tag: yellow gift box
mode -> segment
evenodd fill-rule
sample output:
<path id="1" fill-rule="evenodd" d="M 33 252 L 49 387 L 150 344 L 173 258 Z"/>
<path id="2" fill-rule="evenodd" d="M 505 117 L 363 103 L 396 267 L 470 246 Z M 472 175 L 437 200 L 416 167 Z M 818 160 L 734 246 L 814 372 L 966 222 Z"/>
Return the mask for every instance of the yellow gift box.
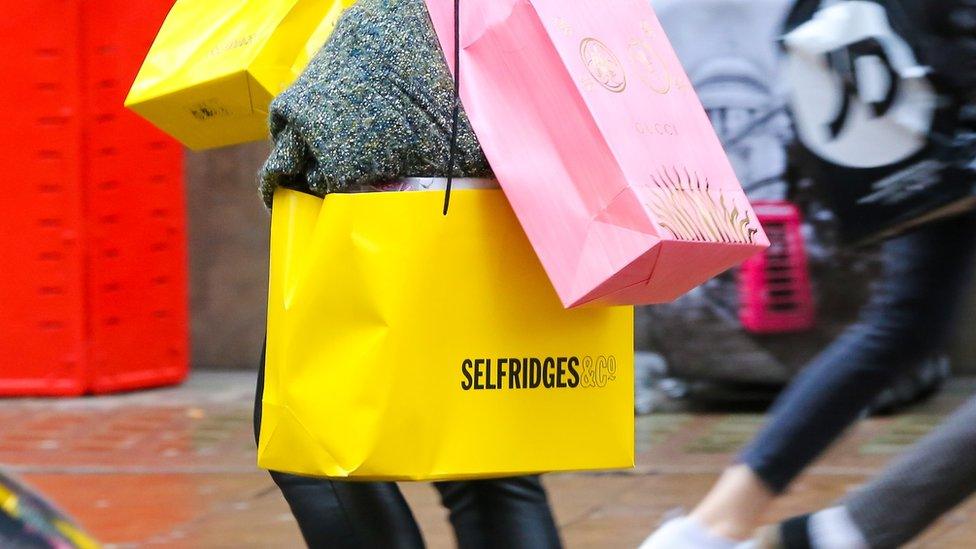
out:
<path id="1" fill-rule="evenodd" d="M 311 476 L 380 480 L 446 480 L 545 472 L 628 468 L 634 464 L 633 387 L 633 308 L 627 307 L 564 310 L 501 190 L 455 190 L 449 216 L 441 216 L 442 192 L 412 192 L 330 195 L 324 200 L 291 190 L 279 190 L 274 198 L 265 387 L 258 461 L 262 468 Z"/>
<path id="2" fill-rule="evenodd" d="M 156 38 L 124 104 L 193 150 L 200 150 L 266 139 L 268 107 L 272 99 L 294 81 L 331 34 L 341 14 L 355 0 L 177 0 Z"/>

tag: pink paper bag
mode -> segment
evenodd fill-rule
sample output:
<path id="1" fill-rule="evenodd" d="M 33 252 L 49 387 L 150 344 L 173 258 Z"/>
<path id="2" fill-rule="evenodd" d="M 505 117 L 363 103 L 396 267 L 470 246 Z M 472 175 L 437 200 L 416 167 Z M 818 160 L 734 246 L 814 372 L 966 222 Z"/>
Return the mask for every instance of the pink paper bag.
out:
<path id="1" fill-rule="evenodd" d="M 647 0 L 461 0 L 461 99 L 476 134 L 514 210 L 565 307 L 587 304 L 643 304 L 669 301 L 767 247 L 768 242 L 699 101 Z M 454 54 L 454 0 L 425 0 L 452 71 Z"/>

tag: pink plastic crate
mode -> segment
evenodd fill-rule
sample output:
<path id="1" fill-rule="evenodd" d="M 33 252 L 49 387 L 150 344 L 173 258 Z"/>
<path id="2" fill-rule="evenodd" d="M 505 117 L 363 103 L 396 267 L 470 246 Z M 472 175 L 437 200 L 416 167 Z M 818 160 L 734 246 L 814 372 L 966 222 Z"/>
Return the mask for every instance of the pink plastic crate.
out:
<path id="1" fill-rule="evenodd" d="M 765 252 L 749 259 L 742 266 L 739 273 L 740 321 L 748 332 L 763 334 L 797 332 L 811 328 L 816 320 L 806 252 L 801 231 L 802 216 L 796 205 L 783 201 L 762 201 L 753 204 L 758 218 L 765 229 L 771 244 Z"/>

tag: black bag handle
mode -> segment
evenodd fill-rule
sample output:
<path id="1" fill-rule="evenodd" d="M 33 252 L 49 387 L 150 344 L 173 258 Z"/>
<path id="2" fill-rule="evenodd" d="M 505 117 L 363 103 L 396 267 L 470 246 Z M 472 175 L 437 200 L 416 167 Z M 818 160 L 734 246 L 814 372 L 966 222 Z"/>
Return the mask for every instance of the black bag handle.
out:
<path id="1" fill-rule="evenodd" d="M 460 99 L 459 95 L 460 81 L 460 0 L 454 0 L 454 102 L 452 120 L 447 179 L 443 211 L 443 215 L 447 215 L 449 210 L 454 170 L 457 156 L 460 107 Z"/>

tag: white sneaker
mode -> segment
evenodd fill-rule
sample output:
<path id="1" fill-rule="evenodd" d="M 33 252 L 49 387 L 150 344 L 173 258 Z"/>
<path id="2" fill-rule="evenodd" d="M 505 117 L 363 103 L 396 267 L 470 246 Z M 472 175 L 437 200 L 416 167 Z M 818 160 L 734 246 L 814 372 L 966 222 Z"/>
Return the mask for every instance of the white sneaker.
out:
<path id="1" fill-rule="evenodd" d="M 722 537 L 709 532 L 706 527 L 696 520 L 690 517 L 685 516 L 677 518 L 668 521 L 642 543 L 638 549 L 752 549 L 756 546 L 751 541 L 743 542 Z"/>

